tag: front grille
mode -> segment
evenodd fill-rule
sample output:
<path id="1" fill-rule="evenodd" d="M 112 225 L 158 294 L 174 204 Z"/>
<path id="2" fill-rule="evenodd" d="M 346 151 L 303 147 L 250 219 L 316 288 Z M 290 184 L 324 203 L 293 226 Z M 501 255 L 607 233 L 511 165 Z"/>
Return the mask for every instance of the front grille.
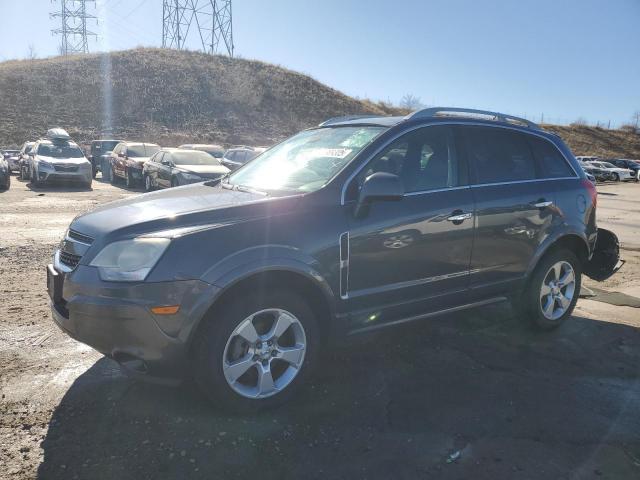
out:
<path id="1" fill-rule="evenodd" d="M 94 239 L 91 237 L 70 229 L 68 232 L 68 237 L 82 243 L 89 245 L 91 245 Z"/>
<path id="2" fill-rule="evenodd" d="M 81 256 L 69 253 L 64 251 L 60 251 L 59 254 L 60 262 L 64 265 L 70 268 L 75 268 L 78 264 L 81 258 Z"/>
<path id="3" fill-rule="evenodd" d="M 54 167 L 55 171 L 62 172 L 74 172 L 78 171 L 79 167 L 78 165 L 73 165 L 55 164 Z"/>

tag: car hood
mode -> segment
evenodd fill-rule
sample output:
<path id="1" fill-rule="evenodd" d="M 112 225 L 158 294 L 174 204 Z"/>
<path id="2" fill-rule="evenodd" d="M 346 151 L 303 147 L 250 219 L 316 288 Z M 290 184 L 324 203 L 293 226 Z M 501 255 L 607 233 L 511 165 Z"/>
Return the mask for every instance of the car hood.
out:
<path id="1" fill-rule="evenodd" d="M 181 165 L 176 167 L 180 171 L 188 173 L 191 173 L 202 176 L 202 177 L 217 176 L 223 175 L 229 172 L 229 169 L 221 165 Z"/>
<path id="2" fill-rule="evenodd" d="M 118 237 L 125 237 L 148 233 L 199 225 L 205 225 L 240 221 L 251 218 L 273 214 L 272 205 L 296 205 L 298 202 L 288 202 L 289 197 L 267 197 L 262 194 L 225 189 L 219 185 L 215 186 L 199 183 L 135 196 L 103 205 L 74 219 L 69 228 L 97 239 L 112 240 Z"/>
<path id="3" fill-rule="evenodd" d="M 83 158 L 62 158 L 40 155 L 35 156 L 38 160 L 42 160 L 53 164 L 57 163 L 72 164 L 84 164 L 90 162 L 86 158 L 82 157 Z"/>

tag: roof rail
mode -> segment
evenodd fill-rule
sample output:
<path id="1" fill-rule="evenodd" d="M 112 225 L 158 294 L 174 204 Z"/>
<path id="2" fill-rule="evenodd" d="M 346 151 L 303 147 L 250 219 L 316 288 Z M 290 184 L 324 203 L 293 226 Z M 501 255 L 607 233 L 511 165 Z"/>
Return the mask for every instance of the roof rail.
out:
<path id="1" fill-rule="evenodd" d="M 541 130 L 541 127 L 535 123 L 525 119 L 518 117 L 490 111 L 450 107 L 433 107 L 417 111 L 410 114 L 405 118 L 410 119 L 418 119 L 438 117 L 475 117 L 523 126 L 538 130 Z"/>
<path id="2" fill-rule="evenodd" d="M 364 118 L 373 118 L 379 115 L 370 114 L 368 115 L 353 115 L 333 117 L 326 120 L 317 126 L 325 126 L 337 123 L 342 122 Z"/>

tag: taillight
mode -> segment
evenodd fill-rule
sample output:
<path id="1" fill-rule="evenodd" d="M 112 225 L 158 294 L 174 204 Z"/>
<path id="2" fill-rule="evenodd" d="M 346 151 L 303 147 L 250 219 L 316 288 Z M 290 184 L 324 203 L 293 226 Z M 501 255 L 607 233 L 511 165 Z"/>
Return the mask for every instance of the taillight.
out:
<path id="1" fill-rule="evenodd" d="M 586 179 L 582 179 L 581 184 L 586 188 L 590 195 L 593 206 L 594 207 L 596 207 L 597 203 L 597 192 L 596 187 L 590 180 Z"/>

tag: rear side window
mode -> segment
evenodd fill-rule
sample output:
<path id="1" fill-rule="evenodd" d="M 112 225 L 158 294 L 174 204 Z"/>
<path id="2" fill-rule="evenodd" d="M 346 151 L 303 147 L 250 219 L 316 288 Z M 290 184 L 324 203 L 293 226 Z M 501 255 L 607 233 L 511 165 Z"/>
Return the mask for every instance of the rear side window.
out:
<path id="1" fill-rule="evenodd" d="M 547 141 L 530 135 L 529 140 L 537 161 L 541 168 L 543 178 L 551 178 L 574 177 L 575 174 L 557 148 Z"/>
<path id="2" fill-rule="evenodd" d="M 492 127 L 464 127 L 465 143 L 468 157 L 476 172 L 477 183 L 482 184 L 529 180 L 536 179 L 536 165 L 526 137 L 522 134 Z"/>

